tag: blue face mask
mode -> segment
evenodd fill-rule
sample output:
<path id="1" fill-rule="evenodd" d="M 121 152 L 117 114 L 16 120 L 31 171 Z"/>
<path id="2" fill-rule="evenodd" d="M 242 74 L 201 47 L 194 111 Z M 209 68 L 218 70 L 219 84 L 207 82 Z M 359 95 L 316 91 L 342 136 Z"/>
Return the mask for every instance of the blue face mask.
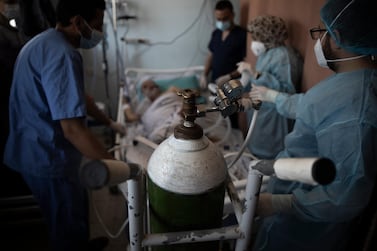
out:
<path id="1" fill-rule="evenodd" d="M 89 26 L 85 20 L 84 21 L 84 22 L 89 28 L 91 32 L 90 38 L 85 38 L 81 33 L 80 44 L 80 48 L 85 49 L 89 49 L 93 48 L 97 45 L 102 41 L 104 36 L 103 33 L 95 29 L 93 29 Z"/>
<path id="2" fill-rule="evenodd" d="M 225 22 L 220 21 L 216 21 L 216 28 L 221 29 L 219 30 L 224 31 L 230 28 L 231 24 L 230 21 L 223 21 Z"/>
<path id="3" fill-rule="evenodd" d="M 94 29 L 92 29 L 90 38 L 88 39 L 81 35 L 80 42 L 80 48 L 85 49 L 89 49 L 93 48 L 101 42 L 103 38 L 103 33 Z"/>

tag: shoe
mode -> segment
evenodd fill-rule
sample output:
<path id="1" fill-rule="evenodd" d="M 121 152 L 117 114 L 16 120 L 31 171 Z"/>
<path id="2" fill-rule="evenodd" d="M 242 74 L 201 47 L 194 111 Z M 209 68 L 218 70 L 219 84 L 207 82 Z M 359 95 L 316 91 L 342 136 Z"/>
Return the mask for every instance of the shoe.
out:
<path id="1" fill-rule="evenodd" d="M 108 245 L 109 241 L 110 240 L 106 237 L 97 237 L 90 240 L 87 247 L 87 251 L 103 251 L 106 246 Z"/>

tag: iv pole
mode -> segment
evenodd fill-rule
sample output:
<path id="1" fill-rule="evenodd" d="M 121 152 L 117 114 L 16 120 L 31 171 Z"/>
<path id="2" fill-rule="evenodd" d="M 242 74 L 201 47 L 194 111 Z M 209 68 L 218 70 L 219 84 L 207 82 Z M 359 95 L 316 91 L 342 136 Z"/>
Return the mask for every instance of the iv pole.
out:
<path id="1" fill-rule="evenodd" d="M 123 65 L 119 53 L 119 47 L 117 39 L 118 39 L 117 28 L 118 24 L 117 23 L 117 1 L 120 1 L 118 0 L 111 0 L 112 12 L 110 13 L 108 12 L 114 37 L 115 44 L 115 48 L 116 72 L 116 83 L 121 83 L 118 85 L 124 85 L 124 81 L 125 81 L 124 77 L 120 77 L 120 67 L 123 72 Z M 106 96 L 108 103 L 108 111 L 110 115 L 112 115 L 110 105 L 110 95 L 108 75 L 108 63 L 106 53 L 106 41 L 104 38 L 102 45 L 103 61 L 103 65 L 102 65 L 105 78 L 106 92 Z M 119 96 L 118 92 L 116 96 Z M 119 88 L 116 89 L 119 91 Z M 104 29 L 105 31 L 106 33 L 106 29 Z M 123 87 L 126 88 L 126 86 Z"/>
<path id="2" fill-rule="evenodd" d="M 105 34 L 104 38 L 102 42 L 102 53 L 103 57 L 102 68 L 104 75 L 105 87 L 106 101 L 108 114 L 111 116 L 111 111 L 110 98 L 109 89 L 108 70 L 108 64 L 106 50 L 107 45 L 106 38 L 107 37 L 106 33 L 106 29 L 104 29 Z"/>

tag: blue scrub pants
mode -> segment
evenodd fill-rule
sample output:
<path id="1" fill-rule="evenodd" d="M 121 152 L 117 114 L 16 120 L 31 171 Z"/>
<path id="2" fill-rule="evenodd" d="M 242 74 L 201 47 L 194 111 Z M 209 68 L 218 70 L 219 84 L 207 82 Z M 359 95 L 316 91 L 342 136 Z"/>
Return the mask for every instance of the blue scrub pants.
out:
<path id="1" fill-rule="evenodd" d="M 89 238 L 89 219 L 88 196 L 87 191 L 80 185 L 78 177 L 70 178 L 43 178 L 32 176 L 27 174 L 23 174 L 24 179 L 28 185 L 39 204 L 48 226 L 50 236 L 51 246 L 54 251 L 79 251 L 86 250 Z"/>

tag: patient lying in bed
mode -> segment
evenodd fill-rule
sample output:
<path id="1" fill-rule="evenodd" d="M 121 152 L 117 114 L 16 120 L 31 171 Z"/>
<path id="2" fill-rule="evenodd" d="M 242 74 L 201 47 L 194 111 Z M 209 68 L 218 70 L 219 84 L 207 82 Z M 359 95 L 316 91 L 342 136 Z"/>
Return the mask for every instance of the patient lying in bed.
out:
<path id="1" fill-rule="evenodd" d="M 176 125 L 180 124 L 183 118 L 181 114 L 182 104 L 182 98 L 176 94 L 181 89 L 171 84 L 165 91 L 152 79 L 148 79 L 143 81 L 140 89 L 144 97 L 136 107 L 131 107 L 129 103 L 125 100 L 123 102 L 123 110 L 126 123 L 127 122 L 139 122 L 140 126 L 138 131 L 141 135 L 157 144 L 159 144 L 173 133 Z M 227 126 L 225 120 L 221 119 L 221 114 L 210 113 L 205 116 L 196 119 L 196 123 L 200 125 L 205 131 L 206 136 L 213 142 L 219 142 L 225 134 Z M 207 129 L 214 126 L 214 123 L 218 125 L 215 130 L 208 131 Z M 219 118 L 221 123 L 215 123 Z"/>
<path id="2" fill-rule="evenodd" d="M 151 78 L 141 82 L 139 90 L 143 95 L 143 98 L 139 100 L 138 104 L 133 107 L 125 100 L 123 102 L 123 112 L 125 121 L 130 123 L 128 128 L 131 129 L 123 140 L 127 142 L 134 139 L 137 136 L 142 136 L 158 144 L 173 134 L 175 126 L 181 123 L 182 119 L 181 112 L 183 98 L 176 94 L 180 89 L 172 84 L 167 88 L 164 89 Z M 243 137 L 240 130 L 231 128 L 229 119 L 224 119 L 220 113 L 211 112 L 202 117 L 197 118 L 195 122 L 202 127 L 205 134 L 211 141 L 219 146 L 225 152 L 233 152 L 238 151 L 243 141 Z M 141 143 L 127 148 L 124 158 L 131 162 L 137 163 L 146 169 L 149 158 L 154 149 Z M 231 174 L 239 179 L 243 179 L 247 174 L 249 158 L 241 158 L 241 160 L 230 170 Z M 197 89 L 193 86 L 182 86 L 184 88 Z M 202 104 L 206 107 L 212 104 Z M 232 158 L 228 158 L 227 161 L 232 161 Z M 197 105 L 199 109 L 201 105 Z"/>
<path id="3" fill-rule="evenodd" d="M 157 84 L 153 80 L 149 79 L 142 83 L 141 88 L 144 98 L 138 106 L 135 111 L 131 107 L 125 100 L 124 102 L 123 109 L 126 122 L 141 122 L 143 126 L 143 134 L 149 139 L 158 144 L 172 134 L 175 126 L 181 122 L 182 118 L 180 114 L 182 105 L 182 98 L 176 94 L 179 88 L 171 85 L 164 93 Z"/>

